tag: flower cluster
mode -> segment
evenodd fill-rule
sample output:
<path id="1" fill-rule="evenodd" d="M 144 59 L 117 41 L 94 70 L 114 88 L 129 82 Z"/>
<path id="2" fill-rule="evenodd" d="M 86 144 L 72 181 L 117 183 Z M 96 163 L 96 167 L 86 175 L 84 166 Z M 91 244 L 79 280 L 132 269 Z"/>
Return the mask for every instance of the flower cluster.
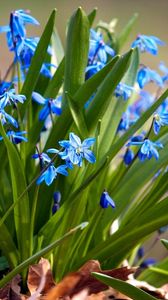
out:
<path id="1" fill-rule="evenodd" d="M 159 67 L 161 72 L 165 75 L 160 75 L 158 71 L 153 70 L 143 64 L 140 64 L 135 85 L 131 86 L 127 84 L 125 77 L 122 80 L 115 88 L 113 96 L 122 100 L 127 101 L 127 106 L 126 110 L 122 115 L 121 119 L 118 125 L 116 134 L 121 135 L 135 123 L 143 112 L 149 108 L 157 98 L 144 89 L 149 84 L 155 84 L 159 90 L 163 88 L 168 80 L 168 69 L 162 61 Z M 39 164 L 41 169 L 41 173 L 36 183 L 40 185 L 43 181 L 49 186 L 59 174 L 68 175 L 68 169 L 73 169 L 75 165 L 82 167 L 84 159 L 92 164 L 96 161 L 94 154 L 90 148 L 95 143 L 95 138 L 87 138 L 82 142 L 78 136 L 71 132 L 68 140 L 59 141 L 60 150 L 53 148 L 47 150 L 47 153 L 37 151 L 32 157 L 39 160 Z M 21 68 L 23 80 L 29 67 L 39 41 L 39 37 L 27 37 L 26 32 L 26 27 L 28 24 L 39 25 L 39 23 L 35 18 L 31 16 L 29 11 L 19 9 L 12 12 L 11 11 L 9 25 L 0 27 L 0 32 L 5 32 L 6 34 L 9 50 L 14 52 L 14 63 L 19 63 Z M 96 30 L 90 29 L 90 43 L 88 57 L 88 64 L 86 68 L 85 75 L 86 80 L 101 70 L 116 53 L 112 47 L 112 43 L 109 38 L 107 43 L 102 28 Z M 158 149 L 162 149 L 163 145 L 157 141 L 154 142 L 149 139 L 149 132 L 138 136 L 131 137 L 126 146 L 126 151 L 123 157 L 124 162 L 128 167 L 137 156 L 141 161 L 152 158 L 159 159 L 159 154 Z M 23 95 L 16 95 L 13 83 L 1 82 L 0 87 L 0 114 L 2 124 L 8 124 L 16 128 L 20 128 L 18 122 L 13 115 L 13 110 L 18 103 L 24 103 L 26 97 Z M 48 124 L 53 125 L 53 116 L 60 116 L 62 112 L 62 94 L 54 98 L 46 98 L 37 90 L 32 93 L 33 105 L 36 106 L 35 102 L 42 107 L 39 112 L 38 120 L 44 123 L 43 130 L 49 128 Z M 136 39 L 132 44 L 132 47 L 138 47 L 140 53 L 148 52 L 153 55 L 158 55 L 158 46 L 162 46 L 165 44 L 160 39 L 154 36 L 138 35 Z M 163 103 L 155 113 L 153 117 L 152 125 L 150 131 L 153 129 L 154 133 L 158 135 L 162 127 L 168 124 L 168 100 L 165 99 Z M 17 144 L 23 141 L 27 141 L 25 130 L 16 132 L 9 127 L 6 132 L 12 143 Z M 100 205 L 104 208 L 115 205 L 106 190 L 101 195 Z M 51 77 L 50 69 L 51 63 L 44 63 L 41 69 L 41 73 L 46 76 Z M 64 163 L 55 167 L 55 156 L 58 156 Z M 85 109 L 87 109 L 91 101 L 94 101 L 94 93 L 85 104 Z M 133 152 L 134 146 L 138 147 L 137 155 Z M 54 200 L 55 210 L 60 201 Z M 48 54 L 51 55 L 51 47 L 48 47 Z M 54 154 L 53 158 L 50 158 L 49 154 Z M 6 107 L 11 109 L 6 111 Z M 0 136 L 0 140 L 4 139 Z"/>
<path id="2" fill-rule="evenodd" d="M 39 37 L 27 37 L 26 32 L 26 26 L 29 24 L 36 25 L 34 26 L 39 25 L 39 23 L 35 18 L 31 16 L 29 11 L 20 9 L 21 10 L 16 10 L 12 12 L 11 12 L 10 16 L 9 25 L 3 26 L 0 27 L 0 33 L 6 32 L 7 44 L 10 51 L 14 52 L 15 57 L 14 58 L 14 62 L 19 62 L 21 66 L 21 72 L 22 70 L 21 78 L 25 78 L 24 74 L 28 69 L 31 63 L 32 58 L 34 54 L 39 41 Z M 50 66 L 54 66 L 49 63 L 44 63 L 41 69 L 41 72 L 44 76 L 51 77 Z M 51 56 L 51 49 L 49 46 L 48 51 L 48 52 Z"/>
<path id="3" fill-rule="evenodd" d="M 80 138 L 76 135 L 74 133 L 70 133 L 69 136 L 69 140 L 67 140 L 59 141 L 59 145 L 61 146 L 63 151 L 55 149 L 56 148 L 51 148 L 47 150 L 47 153 L 55 154 L 55 156 L 59 155 L 61 159 L 65 161 L 65 165 L 61 165 L 57 167 L 54 166 L 54 159 L 52 159 L 45 153 L 38 153 L 33 155 L 32 158 L 37 159 L 39 159 L 41 170 L 41 174 L 37 180 L 37 184 L 41 184 L 44 180 L 47 185 L 50 185 L 57 176 L 58 173 L 63 175 L 66 176 L 68 175 L 67 168 L 72 169 L 73 165 L 77 165 L 81 168 L 84 159 L 91 163 L 95 163 L 96 160 L 93 152 L 89 148 L 94 144 L 95 140 L 95 138 L 88 138 L 81 142 Z"/>
<path id="4" fill-rule="evenodd" d="M 108 60 L 108 57 L 112 57 L 115 55 L 115 51 L 109 45 L 104 42 L 102 33 L 99 33 L 99 32 L 92 29 L 90 31 L 90 43 L 88 59 L 88 65 L 86 69 L 86 80 L 97 73 L 98 72 L 105 66 Z M 114 93 L 115 96 L 123 98 L 125 100 L 129 99 L 131 96 L 133 91 L 134 91 L 133 87 L 130 86 L 124 83 L 120 82 L 117 87 Z M 89 104 L 94 97 L 92 97 L 92 99 L 88 100 L 87 105 L 88 106 Z"/>
<path id="5" fill-rule="evenodd" d="M 157 37 L 153 36 L 141 35 L 139 34 L 136 39 L 132 44 L 132 48 L 138 47 L 141 53 L 142 52 L 147 52 L 153 55 L 157 55 L 158 53 L 158 45 L 161 46 L 166 44 Z"/>
<path id="6" fill-rule="evenodd" d="M 86 69 L 86 80 L 88 79 L 102 69 L 105 65 L 107 63 L 108 57 L 109 56 L 113 57 L 115 55 L 115 51 L 108 45 L 104 42 L 102 34 L 92 29 L 90 31 L 90 42 L 88 60 L 88 65 Z"/>
<path id="7" fill-rule="evenodd" d="M 138 99 L 134 101 L 131 105 L 129 105 L 126 111 L 123 115 L 118 127 L 118 131 L 124 131 L 128 130 L 130 126 L 132 126 L 141 115 L 145 111 L 152 105 L 157 98 L 148 91 L 143 89 L 149 84 L 152 83 L 157 86 L 156 95 L 164 87 L 167 77 L 168 72 L 166 67 L 162 61 L 159 67 L 164 74 L 162 77 L 157 71 L 151 69 L 145 65 L 141 64 L 137 75 L 137 82 L 139 89 L 138 95 Z M 123 159 L 126 166 L 130 165 L 134 160 L 137 157 L 142 161 L 153 158 L 158 159 L 159 157 L 159 153 L 157 149 L 162 149 L 163 145 L 159 141 L 153 142 L 148 138 L 152 129 L 157 136 L 160 131 L 162 126 L 168 125 L 168 111 L 167 99 L 166 99 L 154 114 L 152 124 L 150 129 L 147 133 L 137 136 L 132 137 L 127 145 L 127 147 Z M 153 55 L 158 55 L 158 46 L 163 46 L 165 43 L 158 38 L 153 36 L 138 35 L 136 40 L 132 43 L 132 47 L 138 47 L 140 53 L 148 52 Z M 133 150 L 132 146 L 140 146 L 136 156 Z"/>
<path id="8" fill-rule="evenodd" d="M 138 141 L 133 138 L 132 139 L 127 145 L 130 146 L 140 146 L 140 148 L 138 152 L 138 156 L 141 161 L 143 161 L 147 159 L 151 159 L 153 156 L 157 161 L 159 157 L 159 154 L 157 150 L 157 148 L 163 148 L 163 145 L 159 142 L 153 142 L 148 139 L 144 139 L 143 141 Z"/>
<path id="9" fill-rule="evenodd" d="M 16 119 L 10 114 L 6 112 L 6 108 L 7 110 L 9 106 L 12 114 L 12 109 L 16 108 L 17 104 L 19 103 L 23 104 L 26 99 L 27 98 L 23 95 L 19 94 L 18 95 L 15 93 L 15 89 L 11 89 L 7 91 L 5 90 L 4 89 L 2 94 L 0 94 L 0 118 L 3 125 L 7 124 L 16 128 L 20 127 Z M 23 141 L 27 141 L 27 137 L 26 139 L 23 135 L 26 134 L 26 131 L 16 132 L 10 129 L 11 130 L 8 130 L 6 134 L 13 143 L 17 144 Z M 1 140 L 4 138 L 0 137 L 0 141 Z"/>

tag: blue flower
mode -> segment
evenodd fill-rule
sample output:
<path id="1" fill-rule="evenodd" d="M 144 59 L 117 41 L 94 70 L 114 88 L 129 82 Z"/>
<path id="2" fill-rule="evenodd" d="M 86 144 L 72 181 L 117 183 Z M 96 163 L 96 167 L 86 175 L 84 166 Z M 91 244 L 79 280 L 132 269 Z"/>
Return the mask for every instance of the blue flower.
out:
<path id="1" fill-rule="evenodd" d="M 162 234 L 168 231 L 168 225 L 167 225 L 165 226 L 164 226 L 160 228 L 159 227 L 158 233 L 161 234 Z"/>
<path id="2" fill-rule="evenodd" d="M 89 64 L 94 62 L 94 61 L 98 56 L 99 61 L 105 64 L 107 61 L 107 54 L 111 55 L 109 56 L 114 56 L 115 54 L 114 50 L 109 46 L 105 44 L 105 43 L 103 40 L 102 35 L 95 31 L 96 30 L 91 29 L 90 32 L 90 40 L 89 57 Z"/>
<path id="3" fill-rule="evenodd" d="M 127 145 L 127 146 L 134 145 L 135 143 L 135 146 L 137 142 L 143 142 L 143 141 L 145 137 L 145 132 L 142 133 L 142 134 L 135 136 L 132 137 L 130 141 Z"/>
<path id="4" fill-rule="evenodd" d="M 154 116 L 153 121 L 153 125 L 154 133 L 157 135 L 159 132 L 161 128 L 161 126 L 168 125 L 168 113 L 161 113 L 163 114 L 156 113 Z"/>
<path id="5" fill-rule="evenodd" d="M 44 76 L 50 78 L 52 78 L 51 67 L 56 68 L 56 65 L 49 63 L 43 63 L 42 67 L 41 68 L 40 73 Z"/>
<path id="6" fill-rule="evenodd" d="M 14 15 L 18 16 L 21 21 L 22 21 L 24 26 L 27 24 L 39 25 L 39 23 L 35 18 L 30 15 L 30 11 L 28 10 L 18 9 L 20 10 L 15 10 L 14 13 Z"/>
<path id="7" fill-rule="evenodd" d="M 155 82 L 158 86 L 163 87 L 163 82 L 162 78 L 156 71 L 152 70 L 151 69 L 147 67 L 144 67 L 140 69 L 137 76 L 137 81 L 139 85 L 140 88 L 143 88 L 146 84 L 151 82 Z"/>
<path id="8" fill-rule="evenodd" d="M 129 148 L 128 147 L 124 155 L 124 162 L 126 166 L 127 166 L 131 164 L 133 159 L 134 159 L 134 152 Z"/>
<path id="9" fill-rule="evenodd" d="M 37 37 L 32 37 L 28 38 L 25 38 L 20 40 L 20 42 L 18 39 L 17 51 L 17 55 L 19 59 L 20 57 L 21 66 L 22 64 L 22 69 L 24 70 L 28 69 L 31 63 L 32 57 L 33 57 L 39 41 L 39 38 Z"/>
<path id="10" fill-rule="evenodd" d="M 60 155 L 61 159 L 63 157 L 64 153 L 64 152 L 62 152 L 54 148 L 51 148 L 47 150 L 47 153 L 57 154 Z M 73 169 L 73 165 L 69 158 L 67 158 L 69 157 L 65 158 L 65 162 L 67 167 L 68 168 L 72 170 Z M 65 151 L 65 155 L 66 155 L 66 149 Z"/>
<path id="11" fill-rule="evenodd" d="M 158 109 L 159 113 L 159 114 L 168 113 L 168 98 L 166 98 L 159 107 Z"/>
<path id="12" fill-rule="evenodd" d="M 18 128 L 18 124 L 17 122 L 12 116 L 5 112 L 4 108 L 5 106 L 5 102 L 1 101 L 0 102 L 0 119 L 3 125 L 7 123 L 13 124 L 12 125 L 16 128 Z"/>
<path id="13" fill-rule="evenodd" d="M 140 116 L 142 112 L 146 111 L 153 103 L 154 101 L 154 96 L 152 96 L 149 92 L 144 90 L 140 90 L 139 96 L 140 95 L 139 99 L 133 104 L 134 110 L 136 111 L 137 115 L 139 115 Z"/>
<path id="14" fill-rule="evenodd" d="M 26 99 L 26 97 L 25 96 L 20 94 L 18 95 L 15 94 L 15 89 L 10 89 L 9 91 L 5 91 L 4 93 L 0 95 L 0 100 L 1 104 L 3 101 L 4 105 L 4 108 L 6 105 L 15 104 L 15 105 L 19 102 L 23 104 Z"/>
<path id="15" fill-rule="evenodd" d="M 141 147 L 138 152 L 138 156 L 141 161 L 143 161 L 147 159 L 151 159 L 154 156 L 157 161 L 159 158 L 159 154 L 156 148 L 163 148 L 163 145 L 159 142 L 153 142 L 148 139 L 143 140 L 145 141 L 139 141 L 131 140 L 127 145 L 127 146 L 134 145 L 141 146 Z"/>
<path id="16" fill-rule="evenodd" d="M 0 84 L 0 96 L 2 94 L 11 87 L 12 83 L 10 82 L 1 81 Z"/>
<path id="17" fill-rule="evenodd" d="M 28 24 L 39 25 L 38 21 L 36 19 L 29 15 L 29 11 L 21 10 L 14 10 L 10 15 L 10 21 L 9 26 L 1 26 L 0 28 L 0 32 L 6 32 L 7 42 L 8 46 L 10 51 L 15 51 L 16 57 L 18 57 L 22 51 L 26 36 L 26 32 L 25 25 Z"/>
<path id="18" fill-rule="evenodd" d="M 140 260 L 144 255 L 145 253 L 144 247 L 140 247 L 138 250 L 137 255 Z"/>
<path id="19" fill-rule="evenodd" d="M 39 38 L 37 37 L 30 37 L 32 38 L 28 38 L 22 39 L 22 43 L 20 45 L 19 52 L 18 54 L 20 59 L 22 70 L 25 72 L 27 72 L 30 66 L 32 58 L 33 57 L 39 41 Z M 47 77 L 51 78 L 52 76 L 50 69 L 52 67 L 56 68 L 57 67 L 53 64 L 49 63 L 43 63 L 42 67 L 41 68 L 40 73 Z M 49 46 L 47 51 L 50 56 L 52 54 L 51 47 Z"/>
<path id="20" fill-rule="evenodd" d="M 61 194 L 58 190 L 56 193 L 55 191 L 53 196 L 54 200 L 54 203 L 52 207 L 52 214 L 55 214 L 58 210 L 60 208 Z"/>
<path id="21" fill-rule="evenodd" d="M 165 45 L 165 43 L 158 38 L 154 36 L 140 35 L 138 35 L 136 39 L 132 44 L 132 48 L 138 47 L 141 53 L 142 52 L 147 52 L 153 55 L 157 55 L 158 53 L 158 45 L 161 46 Z"/>
<path id="22" fill-rule="evenodd" d="M 100 199 L 100 206 L 103 208 L 108 208 L 109 204 L 112 208 L 115 208 L 115 204 L 113 200 L 109 195 L 107 191 L 104 190 L 104 191 L 101 196 Z"/>
<path id="23" fill-rule="evenodd" d="M 162 61 L 159 66 L 159 69 L 165 74 L 162 78 L 163 82 L 168 81 L 168 69 Z"/>
<path id="24" fill-rule="evenodd" d="M 156 259 L 152 258 L 148 258 L 144 260 L 140 265 L 141 268 L 147 268 L 155 264 L 156 263 Z"/>
<path id="25" fill-rule="evenodd" d="M 28 141 L 26 137 L 22 136 L 22 135 L 26 134 L 26 131 L 16 132 L 15 132 L 11 130 L 7 131 L 6 135 L 8 136 L 12 143 L 17 144 L 21 143 L 23 141 L 27 142 Z M 3 140 L 3 137 L 0 137 L 0 141 Z"/>
<path id="26" fill-rule="evenodd" d="M 52 113 L 58 115 L 60 115 L 62 111 L 61 109 L 62 97 L 63 96 L 60 96 L 55 99 L 50 99 L 52 98 L 46 99 L 39 94 L 40 93 L 34 92 L 33 91 L 32 96 L 33 100 L 37 102 L 39 104 L 44 105 L 44 108 L 40 111 L 39 116 L 39 120 L 42 121 L 46 119 Z"/>
<path id="27" fill-rule="evenodd" d="M 117 86 L 115 90 L 115 92 L 114 92 L 116 97 L 121 97 L 125 100 L 128 100 L 131 96 L 131 95 L 134 90 L 134 88 L 130 86 L 129 86 L 126 84 L 120 82 Z"/>
<path id="28" fill-rule="evenodd" d="M 38 159 L 44 163 L 42 164 L 49 163 L 51 162 L 51 159 L 46 153 L 42 152 L 43 153 L 37 153 L 32 155 L 33 160 L 34 159 Z"/>
<path id="29" fill-rule="evenodd" d="M 55 168 L 55 167 L 52 163 L 39 177 L 37 181 L 37 185 L 41 184 L 44 180 L 45 182 L 48 186 L 49 186 L 57 176 L 58 173 L 63 175 L 66 176 L 68 175 L 68 173 L 66 169 L 68 167 L 65 165 L 60 165 L 59 167 Z"/>
<path id="30" fill-rule="evenodd" d="M 88 65 L 86 69 L 86 73 L 85 78 L 87 80 L 101 70 L 105 65 L 104 63 L 98 61 L 94 61 L 93 63 Z"/>
<path id="31" fill-rule="evenodd" d="M 84 158 L 91 163 L 95 163 L 96 160 L 94 155 L 92 151 L 89 149 L 93 144 L 95 142 L 95 138 L 89 138 L 85 139 L 82 143 L 79 137 L 73 133 L 70 133 L 69 136 L 69 140 L 64 140 L 59 142 L 60 145 L 66 149 L 64 151 L 59 153 L 59 154 L 63 160 L 70 161 L 72 164 L 82 166 L 82 162 L 83 158 Z"/>
<path id="32" fill-rule="evenodd" d="M 135 123 L 139 117 L 139 115 L 138 115 L 133 112 L 131 112 L 131 107 L 128 107 L 126 111 L 126 112 L 123 113 L 122 117 L 118 126 L 117 131 L 121 131 L 123 130 L 125 131 L 129 129 L 129 127 Z"/>
<path id="33" fill-rule="evenodd" d="M 61 193 L 59 191 L 55 191 L 57 192 L 54 192 L 53 199 L 54 197 L 54 203 L 60 203 L 61 199 Z"/>

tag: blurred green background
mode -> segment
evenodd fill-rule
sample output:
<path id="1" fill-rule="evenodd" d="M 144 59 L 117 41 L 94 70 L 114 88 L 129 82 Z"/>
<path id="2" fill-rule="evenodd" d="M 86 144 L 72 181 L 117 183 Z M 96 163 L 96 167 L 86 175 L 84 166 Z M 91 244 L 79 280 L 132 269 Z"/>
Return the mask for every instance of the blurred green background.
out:
<path id="1" fill-rule="evenodd" d="M 0 25 L 4 25 L 8 23 L 10 11 L 21 8 L 24 9 L 30 9 L 33 16 L 39 20 L 41 26 L 36 28 L 29 26 L 28 29 L 28 34 L 39 36 L 47 20 L 49 15 L 53 8 L 58 8 L 56 25 L 61 37 L 63 44 L 65 43 L 65 33 L 67 20 L 75 9 L 79 6 L 82 6 L 84 10 L 88 13 L 96 6 L 98 9 L 96 21 L 101 20 L 108 22 L 113 18 L 118 18 L 119 20 L 117 27 L 118 33 L 122 29 L 129 19 L 135 12 L 139 12 L 139 17 L 134 30 L 133 30 L 131 38 L 128 43 L 127 47 L 129 47 L 132 41 L 135 37 L 137 33 L 140 33 L 158 36 L 168 44 L 168 0 L 96 0 L 69 0 L 71 1 L 65 0 L 29 0 L 25 1 L 17 0 L 5 0 L 7 1 L 0 0 Z M 0 34 L 0 65 L 1 73 L 3 73 L 9 64 L 10 57 L 5 41 L 5 35 Z M 161 59 L 166 62 L 168 59 L 167 46 L 163 47 L 160 47 L 159 53 L 159 57 L 153 57 L 150 55 L 145 55 L 143 58 L 143 62 L 148 64 L 155 68 Z"/>

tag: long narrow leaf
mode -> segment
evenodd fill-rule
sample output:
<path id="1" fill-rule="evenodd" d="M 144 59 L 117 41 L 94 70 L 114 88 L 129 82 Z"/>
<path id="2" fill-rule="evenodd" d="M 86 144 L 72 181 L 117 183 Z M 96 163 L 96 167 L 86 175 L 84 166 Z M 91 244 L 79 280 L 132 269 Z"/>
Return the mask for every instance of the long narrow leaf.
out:
<path id="1" fill-rule="evenodd" d="M 112 277 L 102 274 L 94 272 L 91 274 L 96 278 L 101 281 L 105 284 L 109 286 L 110 286 L 118 291 L 134 300 L 156 300 L 156 298 L 139 289 L 132 285 L 128 283 Z"/>
<path id="2" fill-rule="evenodd" d="M 22 106 L 21 113 L 22 113 L 22 117 L 24 116 L 24 112 L 27 106 L 37 82 L 39 76 L 40 70 L 45 59 L 47 53 L 47 49 L 49 45 L 53 31 L 55 20 L 56 10 L 53 10 L 46 26 L 38 44 L 34 55 L 28 72 L 21 93 L 26 96 L 27 100 Z"/>
<path id="3" fill-rule="evenodd" d="M 29 245 L 30 241 L 29 236 L 29 227 L 30 219 L 29 202 L 28 193 L 25 193 L 20 203 L 14 207 L 14 211 L 15 223 L 17 238 L 20 254 L 20 259 L 22 260 L 26 259 L 29 255 L 30 254 L 29 249 Z M 9 140 L 5 133 L 5 132 L 1 123 L 0 124 L 0 132 L 3 137 L 6 148 L 9 161 L 11 176 L 13 195 L 13 201 L 16 202 L 19 196 L 25 191 L 27 186 L 22 162 L 18 153 L 18 152 L 15 147 Z"/>

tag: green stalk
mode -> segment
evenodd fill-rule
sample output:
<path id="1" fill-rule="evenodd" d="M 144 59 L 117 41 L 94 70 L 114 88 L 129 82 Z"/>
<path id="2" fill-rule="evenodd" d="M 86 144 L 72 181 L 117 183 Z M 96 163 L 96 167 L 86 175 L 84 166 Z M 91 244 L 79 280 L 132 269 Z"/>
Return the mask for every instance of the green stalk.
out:
<path id="1" fill-rule="evenodd" d="M 38 198 L 39 186 L 37 186 L 35 190 L 34 199 L 32 206 L 31 215 L 30 230 L 30 255 L 32 255 L 34 246 L 33 246 L 34 230 L 35 219 L 36 213 L 37 204 Z"/>
<path id="2" fill-rule="evenodd" d="M 17 69 L 18 81 L 18 94 L 20 94 L 22 88 L 21 77 L 21 73 L 19 61 L 17 59 L 16 67 L 17 65 Z"/>

